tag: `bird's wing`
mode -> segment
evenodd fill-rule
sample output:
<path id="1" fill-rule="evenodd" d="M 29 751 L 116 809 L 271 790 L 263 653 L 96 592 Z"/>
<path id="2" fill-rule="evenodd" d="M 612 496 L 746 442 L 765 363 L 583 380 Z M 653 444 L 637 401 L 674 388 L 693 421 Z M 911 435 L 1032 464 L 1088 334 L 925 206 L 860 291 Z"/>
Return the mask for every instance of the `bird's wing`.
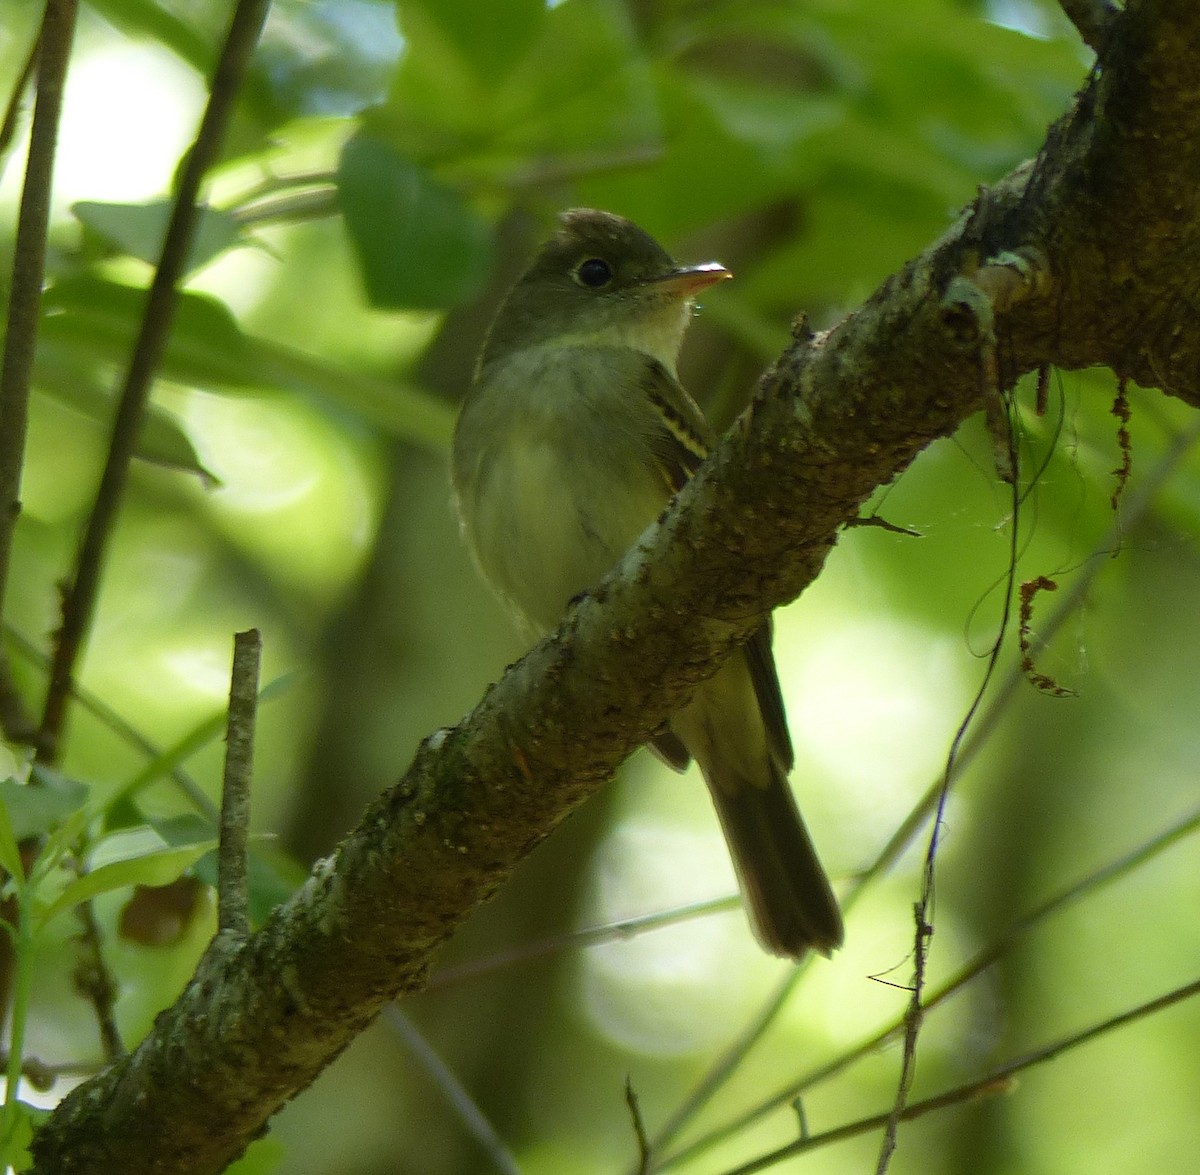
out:
<path id="1" fill-rule="evenodd" d="M 662 428 L 650 441 L 655 461 L 671 493 L 677 493 L 708 456 L 713 442 L 712 433 L 699 408 L 679 382 L 657 362 L 649 362 L 641 385 L 661 416 Z M 771 754 L 785 772 L 791 769 L 794 759 L 781 690 L 771 648 L 772 627 L 769 619 L 752 636 L 744 647 Z M 680 771 L 687 765 L 686 755 L 680 756 L 681 744 L 676 740 L 668 745 L 666 735 L 657 737 L 652 744 L 659 756 Z"/>
<path id="2" fill-rule="evenodd" d="M 655 408 L 661 425 L 648 440 L 656 464 L 671 494 L 677 493 L 707 457 L 711 448 L 712 434 L 699 408 L 678 381 L 657 361 L 649 360 L 643 370 L 641 385 L 643 391 Z"/>

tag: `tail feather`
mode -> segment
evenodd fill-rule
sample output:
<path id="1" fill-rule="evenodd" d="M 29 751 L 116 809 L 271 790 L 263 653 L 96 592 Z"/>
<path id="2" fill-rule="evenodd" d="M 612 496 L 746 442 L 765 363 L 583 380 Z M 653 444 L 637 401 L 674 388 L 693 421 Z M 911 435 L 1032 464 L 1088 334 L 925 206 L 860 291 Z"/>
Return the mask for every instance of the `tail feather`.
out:
<path id="1" fill-rule="evenodd" d="M 827 957 L 842 944 L 844 933 L 839 907 L 801 817 L 786 777 L 775 769 L 768 787 L 745 784 L 729 789 L 710 781 L 710 790 L 734 864 L 755 933 L 766 950 L 779 955 L 798 958 L 811 949 Z"/>
<path id="2" fill-rule="evenodd" d="M 756 935 L 769 952 L 797 959 L 810 949 L 827 956 L 843 943 L 843 926 L 838 904 L 802 819 L 787 778 L 792 753 L 784 723 L 781 698 L 776 698 L 776 715 L 764 715 L 762 680 L 766 670 L 775 679 L 768 646 L 755 657 L 735 655 L 694 694 L 692 701 L 671 719 L 671 732 L 700 765 L 720 820 Z"/>

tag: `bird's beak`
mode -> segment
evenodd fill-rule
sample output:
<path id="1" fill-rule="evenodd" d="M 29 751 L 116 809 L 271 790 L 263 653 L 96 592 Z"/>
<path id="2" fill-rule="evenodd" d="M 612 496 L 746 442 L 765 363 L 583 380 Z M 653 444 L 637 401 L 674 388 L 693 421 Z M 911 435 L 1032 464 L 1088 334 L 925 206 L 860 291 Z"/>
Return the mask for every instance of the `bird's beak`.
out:
<path id="1" fill-rule="evenodd" d="M 707 288 L 721 281 L 733 277 L 732 273 L 719 263 L 710 262 L 697 265 L 677 268 L 662 275 L 648 279 L 647 284 L 654 284 L 682 298 L 690 298 Z"/>

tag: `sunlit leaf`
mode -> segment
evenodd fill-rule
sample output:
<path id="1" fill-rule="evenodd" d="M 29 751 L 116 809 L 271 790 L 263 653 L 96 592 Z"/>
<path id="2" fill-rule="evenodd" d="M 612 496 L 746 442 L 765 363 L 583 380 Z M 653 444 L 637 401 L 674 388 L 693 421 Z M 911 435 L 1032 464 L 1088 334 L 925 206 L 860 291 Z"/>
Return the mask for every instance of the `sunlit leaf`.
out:
<path id="1" fill-rule="evenodd" d="M 480 77 L 491 80 L 501 77 L 523 53 L 534 38 L 547 12 L 545 0 L 507 0 L 503 3 L 465 4 L 460 0 L 402 0 L 401 9 L 406 27 L 411 26 L 416 10 L 421 9 Z"/>
<path id="2" fill-rule="evenodd" d="M 38 349 L 35 373 L 39 390 L 92 420 L 107 433 L 110 429 L 114 411 L 114 391 L 111 377 L 107 382 L 98 375 L 95 363 L 81 362 L 57 341 L 43 338 Z M 190 438 L 175 415 L 152 400 L 147 406 L 143 424 L 138 436 L 135 455 L 142 460 L 168 468 L 197 475 L 208 486 L 217 485 L 217 479 L 204 467 Z"/>
<path id="3" fill-rule="evenodd" d="M 96 896 L 121 888 L 134 885 L 161 886 L 173 881 L 205 854 L 215 847 L 215 840 L 209 839 L 195 844 L 169 848 L 128 859 L 108 863 L 69 883 L 51 905 L 40 913 L 40 921 L 47 922 L 60 913 Z"/>
<path id="4" fill-rule="evenodd" d="M 0 782 L 0 804 L 7 812 L 13 834 L 18 841 L 30 836 L 48 832 L 85 804 L 89 793 L 88 785 L 41 767 L 35 770 L 35 783 L 23 784 L 11 779 Z"/>
<path id="5" fill-rule="evenodd" d="M 171 202 L 163 200 L 147 204 L 128 204 L 82 201 L 72 204 L 72 211 L 86 228 L 119 250 L 150 264 L 157 264 L 172 209 Z M 187 263 L 188 272 L 201 267 L 222 253 L 244 241 L 243 229 L 232 215 L 217 209 L 202 208 L 199 215 Z"/>
<path id="6" fill-rule="evenodd" d="M 8 803 L 3 801 L 3 794 L 11 789 L 23 786 L 9 777 L 0 784 L 0 836 L 0 865 L 13 878 L 23 878 L 24 872 L 20 853 L 14 830 L 14 823 L 10 812 Z"/>

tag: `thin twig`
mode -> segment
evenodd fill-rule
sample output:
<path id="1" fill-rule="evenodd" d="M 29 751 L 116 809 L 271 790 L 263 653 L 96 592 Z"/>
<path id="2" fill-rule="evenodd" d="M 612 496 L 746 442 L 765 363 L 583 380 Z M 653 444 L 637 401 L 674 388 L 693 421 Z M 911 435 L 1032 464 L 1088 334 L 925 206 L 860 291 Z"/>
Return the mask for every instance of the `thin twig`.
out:
<path id="1" fill-rule="evenodd" d="M 230 213 L 240 226 L 249 226 L 259 223 L 293 223 L 336 215 L 340 209 L 338 188 L 331 182 L 317 182 L 306 189 L 294 184 L 289 190 L 277 191 L 240 204 Z"/>
<path id="2" fill-rule="evenodd" d="M 162 759 L 164 752 L 161 748 L 149 740 L 131 723 L 95 694 L 75 683 L 72 689 L 73 699 L 83 710 L 91 714 L 113 733 L 143 754 L 150 762 Z M 162 770 L 162 777 L 171 779 L 183 797 L 216 829 L 219 824 L 219 810 L 194 778 L 174 761 Z M 23 657 L 43 670 L 48 664 L 48 658 L 36 644 L 11 625 L 5 625 L 3 635 Z"/>
<path id="3" fill-rule="evenodd" d="M 40 29 L 39 34 L 34 38 L 21 71 L 14 83 L 0 126 L 0 160 L 2 160 L 12 144 L 15 137 L 25 95 L 38 63 L 40 51 Z"/>
<path id="4" fill-rule="evenodd" d="M 383 1018 L 414 1056 L 422 1069 L 435 1083 L 459 1119 L 486 1152 L 496 1169 L 506 1175 L 522 1175 L 517 1161 L 479 1106 L 454 1073 L 407 1016 L 392 1002 L 383 1009 Z"/>
<path id="5" fill-rule="evenodd" d="M 1007 1092 L 1012 1086 L 1012 1079 L 1019 1073 L 1060 1056 L 1113 1031 L 1200 994 L 1199 978 L 1155 998 L 999 1066 L 973 1081 L 937 1095 L 905 1106 L 902 1117 L 907 1122 L 927 1113 L 996 1093 Z M 872 1132 L 887 1124 L 891 1115 L 889 1111 L 800 1139 L 784 1147 L 724 1173 L 724 1175 L 752 1175 L 798 1154 L 853 1137 Z"/>
<path id="6" fill-rule="evenodd" d="M 672 908 L 667 910 L 519 944 L 497 953 L 442 968 L 432 974 L 424 990 L 426 994 L 478 979 L 521 963 L 547 958 L 567 950 L 575 950 L 630 938 L 662 927 L 676 925 L 689 920 L 739 908 L 742 900 L 736 894 Z"/>
<path id="7" fill-rule="evenodd" d="M 60 1077 L 73 1076 L 91 1076 L 103 1069 L 105 1062 L 80 1062 L 76 1061 L 52 1064 L 27 1055 L 22 1058 L 22 1075 L 32 1088 L 43 1093 L 51 1090 Z M 9 1055 L 7 1051 L 0 1051 L 0 1068 L 7 1069 Z"/>
<path id="8" fill-rule="evenodd" d="M 104 470 L 76 561 L 74 574 L 64 594 L 61 630 L 58 634 L 41 724 L 41 748 L 51 762 L 57 756 L 77 662 L 90 627 L 113 526 L 119 508 L 152 380 L 164 353 L 176 303 L 176 285 L 184 272 L 199 215 L 197 200 L 204 175 L 218 157 L 246 69 L 269 6 L 269 0 L 239 0 L 212 79 L 209 100 L 197 136 L 184 161 L 169 224 L 120 397 Z"/>
<path id="9" fill-rule="evenodd" d="M 248 844 L 255 727 L 262 640 L 257 628 L 235 634 L 227 728 L 218 854 L 218 930 L 242 938 L 250 931 L 247 848 Z"/>
<path id="10" fill-rule="evenodd" d="M 1011 395 L 1003 396 L 996 380 L 995 338 L 990 329 L 982 334 L 980 354 L 981 390 L 986 397 L 1004 401 L 1009 422 L 1007 433 L 1008 449 L 1006 466 L 1011 472 L 1012 515 L 1009 530 L 1009 557 L 996 635 L 988 653 L 982 678 L 950 745 L 924 861 L 921 893 L 914 907 L 913 975 L 910 998 L 905 1020 L 904 1042 L 894 1106 L 882 1136 L 875 1175 L 885 1175 L 896 1147 L 898 1130 L 915 1076 L 917 1045 L 925 1014 L 924 1001 L 929 945 L 934 931 L 933 918 L 936 866 L 946 805 L 956 776 L 959 753 L 996 675 L 1010 624 L 1020 553 L 1020 470 L 1014 406 Z"/>
<path id="11" fill-rule="evenodd" d="M 1053 916 L 1132 872 L 1185 837 L 1200 831 L 1200 807 L 1120 857 L 1107 863 L 1057 893 L 1019 919 L 923 1000 L 926 1014 L 958 992 L 996 962 L 1007 956 L 1024 937 Z M 769 1113 L 788 1104 L 883 1048 L 903 1031 L 905 1021 L 903 1015 L 857 1045 L 778 1090 L 738 1116 L 673 1153 L 655 1169 L 662 1170 L 684 1162 L 738 1134 Z"/>
<path id="12" fill-rule="evenodd" d="M 625 1098 L 638 1150 L 638 1163 L 636 1169 L 637 1175 L 646 1175 L 651 1169 L 651 1150 L 638 1097 L 633 1085 L 632 1078 L 627 1074 L 625 1084 Z"/>
<path id="13" fill-rule="evenodd" d="M 1097 557 L 1139 526 L 1157 495 L 1200 439 L 1200 418 L 1176 435 L 1169 448 L 1129 498 L 1124 515 L 1101 540 L 1068 588 L 1059 594 L 1057 607 L 1045 620 L 1039 645 L 1046 645 L 1084 603 L 1096 577 L 1108 561 Z M 790 971 L 755 1021 L 734 1042 L 687 1095 L 651 1142 L 653 1154 L 661 1154 L 740 1066 L 761 1039 L 789 998 L 803 974 L 799 969 Z M 855 877 L 841 904 L 847 913 L 867 887 L 886 873 L 905 852 L 935 807 L 944 785 L 941 776 L 933 782 L 867 868 Z M 1025 681 L 1020 664 L 1014 664 L 993 692 L 991 704 L 974 725 L 973 731 L 956 758 L 956 776 L 960 776 L 986 746 Z M 722 1127 L 655 1165 L 657 1171 L 725 1135 Z"/>
<path id="14" fill-rule="evenodd" d="M 81 930 L 77 940 L 80 952 L 74 973 L 74 982 L 77 990 L 92 1006 L 95 1011 L 104 1058 L 110 1063 L 124 1056 L 125 1050 L 116 1022 L 114 1009 L 118 991 L 118 986 L 103 957 L 101 934 L 96 920 L 92 900 L 85 900 L 76 909 L 76 915 L 81 925 Z"/>
<path id="15" fill-rule="evenodd" d="M 76 0 L 48 0 L 38 40 L 37 61 L 37 93 L 15 241 L 3 359 L 0 363 L 0 621 L 9 577 L 13 538 L 20 509 L 20 488 L 28 418 L 28 407 L 40 314 L 55 155 L 66 73 L 72 45 L 77 9 Z M 0 724 L 13 741 L 31 741 L 37 730 L 15 687 L 4 649 L 0 644 Z M 17 100 L 15 92 L 7 117 L 15 118 L 14 108 Z"/>

